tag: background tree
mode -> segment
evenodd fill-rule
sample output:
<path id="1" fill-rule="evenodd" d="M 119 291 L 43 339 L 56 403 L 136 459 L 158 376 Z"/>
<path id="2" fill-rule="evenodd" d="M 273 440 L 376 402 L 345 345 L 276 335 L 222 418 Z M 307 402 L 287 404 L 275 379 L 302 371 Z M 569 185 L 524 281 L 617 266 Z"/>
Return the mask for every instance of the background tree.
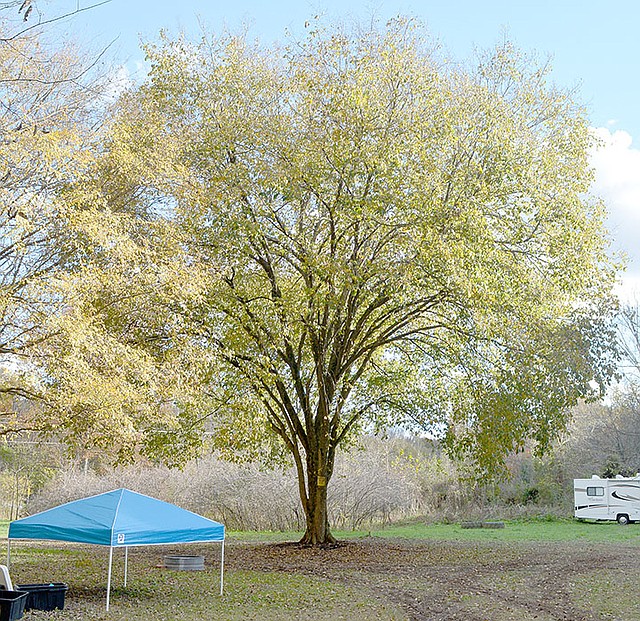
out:
<path id="1" fill-rule="evenodd" d="M 619 313 L 617 326 L 622 357 L 621 365 L 624 376 L 625 383 L 638 387 L 640 384 L 640 306 L 637 302 L 624 304 Z"/>
<path id="2" fill-rule="evenodd" d="M 40 443 L 37 439 L 26 434 L 16 442 L 8 442 L 6 437 L 0 441 L 0 488 L 2 492 L 2 501 L 0 505 L 0 511 L 5 519 L 14 520 L 21 516 L 27 501 L 31 495 L 40 491 L 52 478 L 56 473 L 60 463 L 58 447 Z"/>
<path id="3" fill-rule="evenodd" d="M 200 45 L 170 39 L 146 50 L 152 66 L 148 82 L 124 98 L 89 199 L 127 228 L 129 243 L 157 257 L 135 266 L 149 278 L 160 260 L 164 269 L 179 264 L 179 275 L 154 289 L 155 302 L 142 314 L 102 304 L 105 285 L 78 299 L 76 309 L 102 328 L 125 336 L 132 318 L 153 313 L 151 327 L 138 320 L 128 344 L 163 364 L 180 350 L 183 364 L 194 364 L 198 381 L 206 381 L 201 412 L 210 413 L 214 437 L 227 448 L 261 437 L 265 424 L 289 452 L 297 470 L 299 492 L 306 519 L 305 543 L 331 542 L 326 498 L 338 448 L 356 431 L 379 424 L 408 422 L 444 439 L 451 453 L 468 461 L 476 473 L 496 472 L 508 452 L 522 448 L 531 437 L 542 450 L 566 422 L 567 407 L 605 384 L 612 370 L 607 300 L 614 270 L 606 257 L 601 205 L 589 198 L 588 125 L 583 112 L 568 95 L 546 85 L 548 72 L 504 43 L 468 71 L 441 62 L 414 22 L 396 19 L 382 31 L 315 30 L 286 49 L 264 49 L 240 37 L 206 38 Z M 73 369 L 71 353 L 58 359 Z M 97 263 L 98 274 L 110 266 Z"/>
<path id="4" fill-rule="evenodd" d="M 42 329 L 47 319 L 60 305 L 60 298 L 53 295 L 47 279 L 68 260 L 64 226 L 65 214 L 55 195 L 64 184 L 75 178 L 88 159 L 92 125 L 97 121 L 95 102 L 98 96 L 97 84 L 89 77 L 92 64 L 69 45 L 59 48 L 48 43 L 41 27 L 59 18 L 45 19 L 32 9 L 36 3 L 0 3 L 0 119 L 0 366 L 6 365 L 14 371 L 11 382 L 0 381 L 0 392 L 26 393 L 35 389 L 31 381 L 14 381 L 18 373 L 25 375 L 32 371 L 36 348 L 47 336 Z M 12 429 L 15 425 L 6 420 L 0 426 L 0 434 Z"/>
<path id="5" fill-rule="evenodd" d="M 45 375 L 45 390 L 51 418 L 44 416 L 48 427 L 74 450 L 96 452 L 120 462 L 130 462 L 144 455 L 170 463 L 181 464 L 194 456 L 194 449 L 202 444 L 203 424 L 209 412 L 209 404 L 202 394 L 210 371 L 210 358 L 185 330 L 182 308 L 191 295 L 200 295 L 197 273 L 182 249 L 167 233 L 167 224 L 150 215 L 112 212 L 101 196 L 86 193 L 92 179 L 87 175 L 80 186 L 64 192 L 69 216 L 66 220 L 69 234 L 67 251 L 79 260 L 48 280 L 52 294 L 64 304 L 47 318 L 45 330 L 54 336 L 37 348 Z"/>
<path id="6" fill-rule="evenodd" d="M 597 403 L 579 404 L 572 413 L 572 420 L 566 432 L 554 448 L 554 453 L 560 464 L 566 480 L 588 477 L 592 475 L 611 476 L 616 474 L 635 475 L 640 468 L 640 436 L 637 431 L 639 412 L 638 408 L 631 409 L 616 398 L 613 403 Z"/>

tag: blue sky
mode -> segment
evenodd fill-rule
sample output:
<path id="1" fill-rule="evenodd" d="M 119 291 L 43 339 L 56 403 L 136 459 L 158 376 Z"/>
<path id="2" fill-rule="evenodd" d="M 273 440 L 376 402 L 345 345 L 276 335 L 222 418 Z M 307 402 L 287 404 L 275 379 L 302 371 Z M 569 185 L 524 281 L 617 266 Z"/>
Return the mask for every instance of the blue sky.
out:
<path id="1" fill-rule="evenodd" d="M 267 41 L 283 39 L 285 31 L 302 32 L 305 21 L 316 14 L 367 19 L 373 14 L 384 20 L 397 14 L 414 15 L 420 18 L 455 58 L 464 59 L 470 55 L 474 47 L 488 47 L 500 40 L 504 31 L 523 49 L 537 51 L 541 56 L 552 55 L 556 82 L 568 87 L 579 86 L 582 100 L 589 108 L 594 125 L 603 126 L 610 122 L 640 138 L 640 82 L 637 77 L 640 60 L 640 2 L 636 0 L 618 0 L 608 6 L 601 0 L 436 0 L 411 1 L 379 0 L 370 2 L 350 0 L 323 0 L 319 2 L 284 0 L 261 2 L 254 0 L 233 0 L 229 2 L 194 0 L 112 0 L 106 4 L 89 11 L 69 24 L 71 31 L 98 46 L 118 37 L 114 47 L 120 58 L 131 63 L 142 58 L 138 41 L 154 39 L 162 27 L 173 33 L 183 30 L 197 35 L 199 17 L 210 29 L 218 30 L 225 26 L 234 29 L 248 23 L 251 33 Z M 75 1 L 58 2 L 50 0 L 51 5 L 75 6 Z M 53 6 L 41 5 L 48 13 Z"/>
<path id="2" fill-rule="evenodd" d="M 640 82 L 640 0 L 618 0 L 609 4 L 599 0 L 418 0 L 408 1 L 384 0 L 365 1 L 347 0 L 273 0 L 269 2 L 254 0 L 209 1 L 203 0 L 112 0 L 106 4 L 84 12 L 63 26 L 72 38 L 79 38 L 96 50 L 116 39 L 110 51 L 113 58 L 126 66 L 130 74 L 140 74 L 143 55 L 139 47 L 140 40 L 154 40 L 162 27 L 174 34 L 183 30 L 197 37 L 202 22 L 209 30 L 218 31 L 225 27 L 235 31 L 248 24 L 249 33 L 267 42 L 284 39 L 286 30 L 301 34 L 306 20 L 320 14 L 337 18 L 367 20 L 373 15 L 383 20 L 399 14 L 417 16 L 454 59 L 465 60 L 477 48 L 489 47 L 502 39 L 505 33 L 522 49 L 536 52 L 541 58 L 552 57 L 554 81 L 563 87 L 578 88 L 577 99 L 587 107 L 592 125 L 604 141 L 605 146 L 593 159 L 597 175 L 595 190 L 606 199 L 610 212 L 609 225 L 615 250 L 624 250 L 631 260 L 625 280 L 626 291 L 640 289 Z M 46 16 L 65 7 L 70 9 L 90 4 L 89 0 L 40 0 L 39 8 Z"/>

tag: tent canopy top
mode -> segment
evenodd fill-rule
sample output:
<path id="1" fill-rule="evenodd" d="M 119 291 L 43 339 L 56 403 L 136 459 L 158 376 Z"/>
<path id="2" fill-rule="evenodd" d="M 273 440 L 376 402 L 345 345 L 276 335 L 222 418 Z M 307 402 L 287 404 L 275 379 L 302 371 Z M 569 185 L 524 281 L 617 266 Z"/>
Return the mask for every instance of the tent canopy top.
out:
<path id="1" fill-rule="evenodd" d="M 9 526 L 8 539 L 27 539 L 54 540 L 117 547 L 220 541 L 224 541 L 225 534 L 223 525 L 177 506 L 127 489 L 123 488 L 70 502 L 13 522 Z"/>

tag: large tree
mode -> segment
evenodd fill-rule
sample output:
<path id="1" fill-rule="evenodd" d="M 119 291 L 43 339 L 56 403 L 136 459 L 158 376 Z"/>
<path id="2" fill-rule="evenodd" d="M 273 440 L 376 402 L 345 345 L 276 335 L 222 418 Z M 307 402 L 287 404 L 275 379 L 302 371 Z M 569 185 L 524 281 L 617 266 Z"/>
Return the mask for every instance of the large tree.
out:
<path id="1" fill-rule="evenodd" d="M 0 374 L 0 393 L 25 393 L 27 384 L 19 377 L 32 369 L 32 357 L 47 335 L 42 329 L 47 319 L 60 302 L 49 290 L 47 279 L 67 261 L 62 213 L 64 209 L 56 199 L 57 191 L 77 175 L 86 160 L 91 126 L 96 121 L 96 109 L 93 105 L 98 94 L 90 75 L 92 64 L 69 44 L 55 46 L 46 36 L 47 25 L 69 15 L 47 18 L 33 12 L 35 2 L 5 2 L 0 4 L 0 186 L 0 367 L 12 369 L 13 373 Z M 16 428 L 12 408 L 0 410 L 0 434 Z"/>
<path id="2" fill-rule="evenodd" d="M 146 326 L 129 304 L 116 324 L 129 343 L 165 360 L 177 342 L 195 364 L 210 408 L 214 436 L 229 447 L 258 436 L 265 425 L 284 444 L 295 464 L 307 526 L 304 542 L 332 542 L 325 506 L 337 449 L 354 431 L 407 421 L 443 439 L 452 452 L 472 462 L 477 472 L 495 471 L 506 454 L 533 437 L 543 449 L 565 423 L 567 407 L 604 385 L 610 372 L 606 302 L 614 272 L 607 258 L 601 205 L 589 197 L 588 124 L 583 110 L 566 94 L 548 84 L 548 71 L 505 43 L 467 70 L 441 60 L 412 21 L 394 20 L 382 31 L 310 30 L 307 37 L 284 48 L 267 49 L 239 37 L 206 38 L 199 44 L 166 39 L 147 50 L 151 68 L 148 81 L 123 99 L 90 201 L 129 223 L 129 242 L 159 256 L 167 243 L 163 267 L 180 264 L 179 282 L 154 288 L 153 322 Z M 84 301 L 85 311 L 108 328 L 116 305 L 96 307 Z M 153 242 L 143 240 L 152 222 Z M 159 265 L 147 260 L 142 269 Z"/>

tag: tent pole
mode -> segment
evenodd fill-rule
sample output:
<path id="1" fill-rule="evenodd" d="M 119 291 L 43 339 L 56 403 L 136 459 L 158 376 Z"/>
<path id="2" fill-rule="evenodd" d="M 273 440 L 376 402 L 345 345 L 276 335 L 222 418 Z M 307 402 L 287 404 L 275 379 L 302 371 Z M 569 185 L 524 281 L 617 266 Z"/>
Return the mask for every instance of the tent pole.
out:
<path id="1" fill-rule="evenodd" d="M 124 585 L 126 588 L 127 584 L 128 566 L 128 546 L 125 546 L 125 555 L 124 576 Z"/>
<path id="2" fill-rule="evenodd" d="M 11 553 L 11 549 L 10 545 L 11 541 L 10 539 L 7 539 L 7 561 L 6 565 L 8 570 L 10 569 Z"/>
<path id="3" fill-rule="evenodd" d="M 222 542 L 221 555 L 221 564 L 220 585 L 220 596 L 224 595 L 223 594 L 224 574 L 224 558 L 225 542 L 223 538 Z"/>
<path id="4" fill-rule="evenodd" d="M 108 573 L 107 589 L 106 606 L 106 611 L 109 611 L 110 597 L 111 582 L 112 568 L 113 552 L 113 548 L 114 547 L 110 546 L 109 558 Z"/>

